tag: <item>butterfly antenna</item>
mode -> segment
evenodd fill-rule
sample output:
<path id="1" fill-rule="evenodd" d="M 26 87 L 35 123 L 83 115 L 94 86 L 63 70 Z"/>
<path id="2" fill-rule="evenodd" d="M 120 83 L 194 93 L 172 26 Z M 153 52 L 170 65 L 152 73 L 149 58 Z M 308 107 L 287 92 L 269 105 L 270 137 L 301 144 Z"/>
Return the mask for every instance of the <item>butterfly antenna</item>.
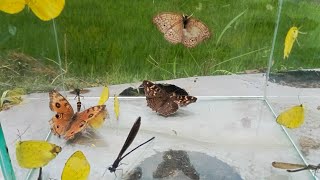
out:
<path id="1" fill-rule="evenodd" d="M 303 32 L 299 31 L 303 26 L 299 26 L 301 27 L 298 27 L 298 33 L 301 34 L 307 34 L 307 32 Z"/>
<path id="2" fill-rule="evenodd" d="M 17 136 L 19 136 L 13 141 L 16 142 L 19 138 L 20 142 L 22 139 L 22 135 L 26 133 L 26 132 L 30 127 L 32 125 L 29 125 L 21 134 L 18 128 L 17 130 L 18 132 Z"/>
<path id="3" fill-rule="evenodd" d="M 298 98 L 299 104 L 303 104 L 301 103 L 300 94 L 302 93 L 303 89 L 300 89 L 300 91 L 298 95 Z"/>
<path id="4" fill-rule="evenodd" d="M 19 137 L 15 140 L 19 139 L 21 142 L 21 138 L 22 134 L 21 136 L 19 129 L 17 129 L 18 133 L 17 136 Z"/>

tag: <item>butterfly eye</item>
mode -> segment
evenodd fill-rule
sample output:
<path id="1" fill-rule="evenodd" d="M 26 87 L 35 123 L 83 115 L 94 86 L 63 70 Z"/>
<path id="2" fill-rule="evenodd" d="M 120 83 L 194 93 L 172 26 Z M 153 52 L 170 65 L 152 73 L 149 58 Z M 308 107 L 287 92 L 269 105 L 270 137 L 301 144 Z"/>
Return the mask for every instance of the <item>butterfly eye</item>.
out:
<path id="1" fill-rule="evenodd" d="M 55 103 L 55 106 L 58 108 L 62 107 L 61 106 L 61 104 L 59 103 Z"/>
<path id="2" fill-rule="evenodd" d="M 59 125 L 58 126 L 57 124 L 56 129 L 59 129 Z"/>

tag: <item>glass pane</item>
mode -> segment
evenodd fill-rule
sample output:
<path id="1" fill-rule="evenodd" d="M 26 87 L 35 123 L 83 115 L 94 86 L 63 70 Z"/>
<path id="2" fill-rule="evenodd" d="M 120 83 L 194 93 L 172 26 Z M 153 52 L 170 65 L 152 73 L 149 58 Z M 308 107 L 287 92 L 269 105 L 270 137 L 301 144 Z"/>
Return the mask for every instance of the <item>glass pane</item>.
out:
<path id="1" fill-rule="evenodd" d="M 291 117 L 287 122 L 296 122 L 289 126 L 288 123 L 284 123 L 284 129 L 288 134 L 300 152 L 300 155 L 306 163 L 315 165 L 319 164 L 318 148 L 319 148 L 317 124 L 318 109 L 319 103 L 319 72 L 317 71 L 319 67 L 319 60 L 318 53 L 319 45 L 316 43 L 319 39 L 318 14 L 320 6 L 318 2 L 306 0 L 302 1 L 294 1 L 284 0 L 280 17 L 278 22 L 279 27 L 277 32 L 274 50 L 274 54 L 272 55 L 271 70 L 268 86 L 266 90 L 268 101 L 277 115 L 297 106 L 298 108 L 292 109 L 291 114 L 299 114 L 299 104 L 303 105 L 305 114 L 304 121 L 300 126 L 293 127 L 294 124 L 299 124 L 300 118 Z"/>

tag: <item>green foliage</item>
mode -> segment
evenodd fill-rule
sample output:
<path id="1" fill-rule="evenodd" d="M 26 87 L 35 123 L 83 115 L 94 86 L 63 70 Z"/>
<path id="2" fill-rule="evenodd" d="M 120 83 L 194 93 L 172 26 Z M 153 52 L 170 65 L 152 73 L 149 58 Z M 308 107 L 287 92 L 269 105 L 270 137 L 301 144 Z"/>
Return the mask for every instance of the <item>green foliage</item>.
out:
<path id="1" fill-rule="evenodd" d="M 76 0 L 78 1 L 67 1 L 66 6 L 61 15 L 56 19 L 61 57 L 68 69 L 63 70 L 67 83 L 74 83 L 87 82 L 91 85 L 109 84 L 136 81 L 144 79 L 151 79 L 155 80 L 176 78 L 190 76 L 225 74 L 240 72 L 249 69 L 261 69 L 267 66 L 275 24 L 278 1 L 262 0 L 258 1 L 254 0 L 243 1 L 231 0 L 215 0 L 211 1 L 205 0 L 190 1 L 176 0 L 172 1 L 166 0 L 144 0 L 131 2 L 114 0 L 108 1 Z M 306 1 L 285 1 L 281 18 L 274 57 L 274 71 L 284 66 L 295 68 L 305 67 L 310 68 L 319 67 L 320 63 L 318 54 L 319 46 L 320 37 L 319 20 L 318 16 L 320 11 L 319 4 Z M 51 22 L 42 22 L 25 8 L 24 12 L 14 15 L 10 15 L 0 12 L 0 32 L 7 31 L 9 24 L 17 28 L 16 35 L 11 37 L 9 41 L 0 44 L 0 50 L 4 52 L 14 50 L 41 60 L 47 66 L 57 68 L 56 64 L 44 59 L 57 59 L 56 46 Z M 173 45 L 166 41 L 163 36 L 152 23 L 152 19 L 158 12 L 177 12 L 187 14 L 204 22 L 211 29 L 212 37 L 192 49 L 188 49 L 181 45 Z M 283 44 L 287 30 L 293 25 L 302 27 L 301 31 L 309 33 L 298 38 L 302 47 L 294 46 L 287 62 L 283 60 Z M 56 81 L 52 84 L 54 79 L 61 70 L 56 69 L 57 74 L 46 79 L 51 86 L 57 86 Z"/>

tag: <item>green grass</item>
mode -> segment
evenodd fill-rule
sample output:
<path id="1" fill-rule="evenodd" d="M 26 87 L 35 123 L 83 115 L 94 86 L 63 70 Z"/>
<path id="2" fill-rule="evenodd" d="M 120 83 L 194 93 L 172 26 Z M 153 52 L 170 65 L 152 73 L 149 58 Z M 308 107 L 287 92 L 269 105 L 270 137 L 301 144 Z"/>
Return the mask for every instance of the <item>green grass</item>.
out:
<path id="1" fill-rule="evenodd" d="M 64 63 L 67 59 L 68 69 L 65 75 L 67 86 L 90 86 L 138 81 L 145 79 L 159 80 L 191 76 L 197 76 L 235 73 L 250 69 L 262 69 L 267 67 L 274 29 L 278 2 L 274 0 L 250 0 L 246 1 L 228 0 L 196 0 L 191 1 L 175 0 L 171 1 L 165 0 L 144 0 L 131 2 L 125 1 L 100 1 L 84 0 L 68 1 L 62 13 L 55 21 L 57 26 L 61 56 Z M 48 58 L 57 61 L 56 47 L 52 25 L 52 21 L 46 22 L 41 21 L 30 11 L 26 8 L 22 13 L 11 15 L 0 12 L 0 34 L 8 34 L 8 25 L 15 26 L 17 33 L 4 42 L 0 40 L 0 55 L 3 60 L 0 67 L 11 63 L 8 59 L 8 53 L 17 52 L 32 56 L 42 63 L 56 71 L 55 75 L 37 77 L 35 73 L 19 77 L 14 77 L 10 83 L 14 86 L 21 84 L 31 91 L 50 88 L 61 85 L 61 80 L 51 82 L 60 72 L 59 67 L 54 63 L 44 59 Z M 291 69 L 320 67 L 319 45 L 320 39 L 319 18 L 320 7 L 316 1 L 295 1 L 291 0 L 284 3 L 279 29 L 274 57 L 274 65 L 272 70 L 276 71 L 284 67 Z M 152 17 L 162 11 L 169 11 L 190 14 L 204 22 L 210 29 L 213 36 L 193 49 L 188 49 L 181 45 L 173 45 L 167 42 L 152 23 Z M 288 60 L 283 61 L 283 44 L 286 33 L 292 25 L 301 27 L 301 31 L 309 33 L 299 36 L 300 47 L 295 44 Z M 0 81 L 3 85 L 8 78 L 8 68 L 4 72 L 0 70 Z M 38 85 L 23 84 L 26 82 L 33 81 L 37 78 Z M 3 90 L 11 86 L 0 85 Z M 66 48 L 63 46 L 66 39 Z"/>

